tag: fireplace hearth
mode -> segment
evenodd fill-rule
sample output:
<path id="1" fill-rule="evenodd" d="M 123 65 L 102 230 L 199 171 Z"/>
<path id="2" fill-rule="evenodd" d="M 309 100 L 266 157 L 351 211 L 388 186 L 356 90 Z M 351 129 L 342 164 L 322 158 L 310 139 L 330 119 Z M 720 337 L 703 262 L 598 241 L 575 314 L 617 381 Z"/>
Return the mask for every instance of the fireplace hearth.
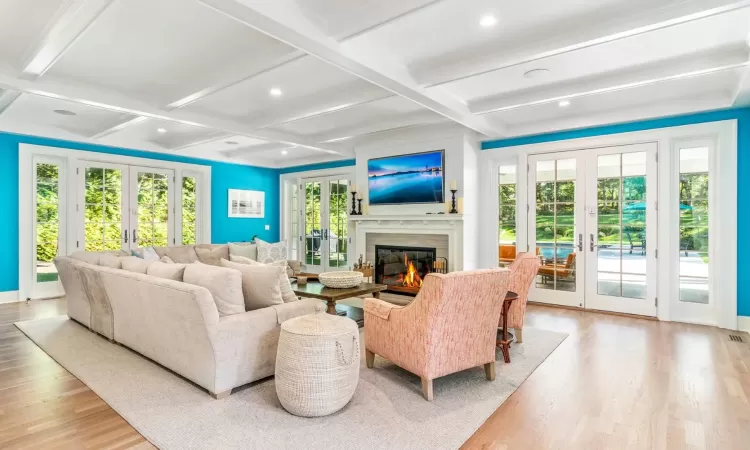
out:
<path id="1" fill-rule="evenodd" d="M 436 258 L 436 248 L 397 246 L 375 245 L 375 283 L 384 284 L 388 286 L 387 292 L 409 295 L 414 296 L 419 292 L 424 278 L 428 273 L 435 272 L 445 273 L 447 268 L 447 261 L 443 258 Z"/>

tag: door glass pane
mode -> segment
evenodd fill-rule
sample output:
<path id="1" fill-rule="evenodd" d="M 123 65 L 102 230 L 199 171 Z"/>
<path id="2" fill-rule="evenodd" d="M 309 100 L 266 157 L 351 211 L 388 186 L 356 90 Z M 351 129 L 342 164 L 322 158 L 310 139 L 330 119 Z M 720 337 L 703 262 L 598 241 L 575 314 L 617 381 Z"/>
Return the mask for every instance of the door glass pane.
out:
<path id="1" fill-rule="evenodd" d="M 119 250 L 122 245 L 122 231 L 121 227 L 122 221 L 121 203 L 122 197 L 122 171 L 117 169 L 89 167 L 85 169 L 84 240 L 84 247 L 86 251 Z"/>
<path id="2" fill-rule="evenodd" d="M 709 225 L 708 221 L 709 203 L 709 153 L 708 148 L 689 148 L 680 150 L 679 211 L 680 259 L 679 269 L 680 283 L 680 301 L 706 304 L 709 303 L 708 279 L 709 275 Z"/>
<path id="3" fill-rule="evenodd" d="M 544 289 L 550 289 L 574 292 L 576 288 L 576 255 L 574 247 L 576 225 L 575 220 L 575 199 L 576 159 L 571 159 L 551 161 L 542 161 L 537 163 L 536 171 L 536 252 L 542 261 L 536 281 L 536 287 Z"/>
<path id="4" fill-rule="evenodd" d="M 604 155 L 598 157 L 597 180 L 597 291 L 599 295 L 634 298 L 645 298 L 646 288 L 646 152 Z"/>
<path id="5" fill-rule="evenodd" d="M 498 229 L 498 261 L 501 266 L 508 265 L 515 259 L 516 253 L 516 165 L 499 166 L 498 189 L 498 202 L 499 206 Z"/>
<path id="6" fill-rule="evenodd" d="M 141 247 L 152 246 L 164 247 L 168 245 L 168 220 L 169 216 L 168 193 L 169 182 L 167 174 L 151 173 L 141 173 L 137 174 L 137 245 Z"/>
<path id="7" fill-rule="evenodd" d="M 321 192 L 321 182 L 305 182 L 305 264 L 312 265 L 320 265 L 321 261 L 321 244 L 322 240 L 321 225 L 321 212 L 320 208 Z"/>
<path id="8" fill-rule="evenodd" d="M 182 235 L 181 240 L 183 245 L 192 244 L 196 244 L 197 215 L 196 208 L 196 177 L 191 177 L 183 176 L 181 193 L 182 197 Z"/>
<path id="9" fill-rule="evenodd" d="M 291 185 L 291 241 L 290 239 L 291 254 L 293 259 L 298 259 L 299 237 L 299 208 L 298 185 L 295 183 Z"/>
<path id="10" fill-rule="evenodd" d="M 336 180 L 334 181 L 329 181 L 329 222 L 328 235 L 329 255 L 329 267 L 347 267 L 347 249 L 348 237 L 347 206 L 348 180 Z"/>
<path id="11" fill-rule="evenodd" d="M 36 164 L 36 264 L 37 282 L 49 282 L 58 280 L 58 274 L 52 260 L 58 255 L 59 237 L 59 166 L 54 164 Z"/>

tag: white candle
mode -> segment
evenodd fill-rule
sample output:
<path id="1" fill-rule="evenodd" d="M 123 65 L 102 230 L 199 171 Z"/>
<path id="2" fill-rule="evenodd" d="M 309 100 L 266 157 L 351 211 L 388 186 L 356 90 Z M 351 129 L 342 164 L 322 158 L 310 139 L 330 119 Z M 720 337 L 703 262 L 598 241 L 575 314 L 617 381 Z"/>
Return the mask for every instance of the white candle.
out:
<path id="1" fill-rule="evenodd" d="M 363 196 L 361 192 L 360 192 L 358 193 L 357 194 L 357 198 L 358 200 L 362 200 Z"/>
<path id="2" fill-rule="evenodd" d="M 463 214 L 463 197 L 458 197 L 457 202 L 457 209 L 459 214 Z"/>
<path id="3" fill-rule="evenodd" d="M 450 183 L 450 190 L 457 190 L 457 185 L 456 180 L 452 180 Z"/>

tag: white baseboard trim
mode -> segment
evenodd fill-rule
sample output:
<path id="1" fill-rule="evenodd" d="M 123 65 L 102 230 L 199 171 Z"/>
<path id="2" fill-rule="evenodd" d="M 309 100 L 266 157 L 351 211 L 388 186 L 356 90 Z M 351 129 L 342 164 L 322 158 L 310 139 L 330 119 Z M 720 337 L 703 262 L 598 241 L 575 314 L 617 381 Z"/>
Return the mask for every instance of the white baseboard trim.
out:
<path id="1" fill-rule="evenodd" d="M 742 331 L 750 333 L 750 317 L 748 316 L 738 316 L 738 327 L 739 331 Z"/>
<path id="2" fill-rule="evenodd" d="M 6 291 L 4 292 L 0 292 L 0 304 L 21 302 L 19 301 L 21 301 L 19 297 L 19 291 Z"/>

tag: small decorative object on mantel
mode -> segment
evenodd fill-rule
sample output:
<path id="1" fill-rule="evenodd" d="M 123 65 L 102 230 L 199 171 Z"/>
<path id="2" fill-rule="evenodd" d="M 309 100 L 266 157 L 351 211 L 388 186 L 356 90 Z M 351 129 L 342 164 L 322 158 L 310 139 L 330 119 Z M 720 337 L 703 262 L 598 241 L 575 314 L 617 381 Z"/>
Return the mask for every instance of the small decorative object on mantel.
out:
<path id="1" fill-rule="evenodd" d="M 451 214 L 458 214 L 456 197 L 457 189 L 457 185 L 455 180 L 453 180 L 450 184 L 450 190 L 452 194 L 451 207 L 450 211 L 448 212 Z"/>
<path id="2" fill-rule="evenodd" d="M 358 210 L 357 215 L 362 215 L 362 201 L 363 197 L 361 193 L 358 193 L 357 197 L 358 205 Z"/>
<path id="3" fill-rule="evenodd" d="M 356 204 L 357 189 L 356 185 L 355 185 L 350 182 L 350 190 L 352 197 L 351 206 L 352 204 L 352 209 L 350 213 L 350 215 L 357 215 Z"/>

